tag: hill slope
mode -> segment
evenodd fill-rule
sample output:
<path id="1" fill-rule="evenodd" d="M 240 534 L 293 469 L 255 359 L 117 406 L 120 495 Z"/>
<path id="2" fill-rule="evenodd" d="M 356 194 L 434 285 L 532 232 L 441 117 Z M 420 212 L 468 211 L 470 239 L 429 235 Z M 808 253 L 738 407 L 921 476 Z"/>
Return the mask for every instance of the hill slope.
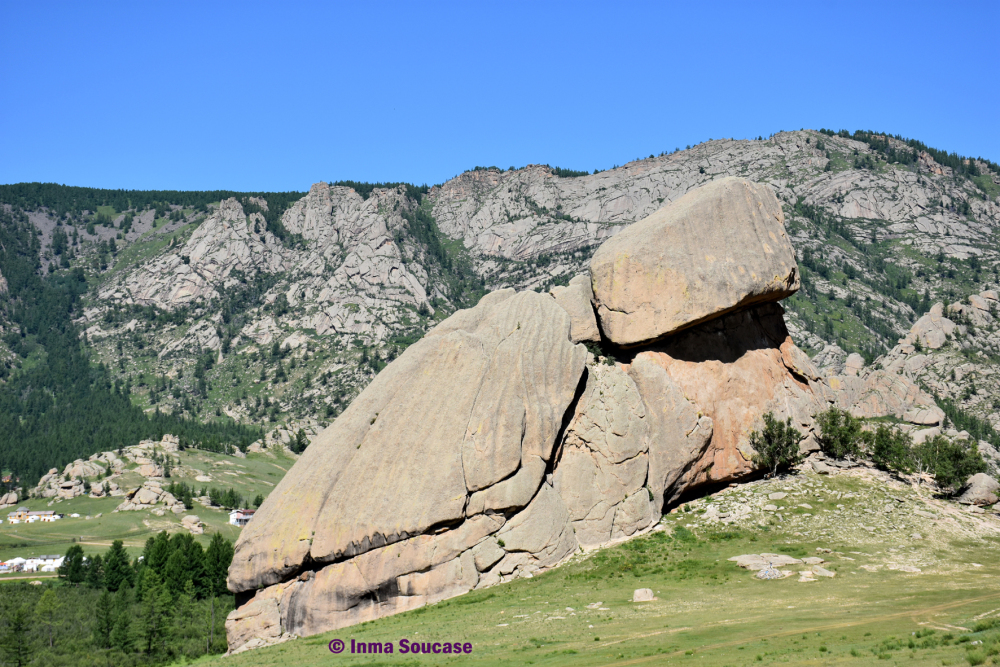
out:
<path id="1" fill-rule="evenodd" d="M 785 302 L 793 337 L 824 364 L 841 368 L 847 352 L 859 352 L 869 364 L 927 352 L 922 368 L 939 368 L 936 383 L 904 362 L 895 366 L 988 426 L 1000 424 L 1000 392 L 989 369 L 1000 353 L 991 311 L 934 350 L 899 350 L 878 362 L 934 303 L 962 303 L 1000 282 L 997 230 L 1000 220 L 1000 170 L 990 162 L 963 159 L 913 142 L 874 134 L 803 130 L 752 141 L 717 140 L 588 175 L 536 165 L 514 170 L 476 169 L 430 189 L 394 184 L 314 185 L 303 198 L 293 192 L 211 200 L 236 193 L 158 193 L 162 200 L 89 195 L 3 196 L 10 204 L 36 207 L 30 216 L 42 233 L 42 263 L 84 267 L 91 288 L 79 320 L 91 350 L 126 385 L 138 405 L 205 419 L 223 415 L 263 425 L 289 441 L 302 425 L 314 430 L 337 415 L 382 366 L 449 312 L 475 303 L 484 291 L 502 287 L 546 289 L 582 272 L 599 242 L 698 185 L 729 174 L 771 183 L 782 201 L 803 274 L 803 290 Z M 948 373 L 960 360 L 963 370 Z"/>

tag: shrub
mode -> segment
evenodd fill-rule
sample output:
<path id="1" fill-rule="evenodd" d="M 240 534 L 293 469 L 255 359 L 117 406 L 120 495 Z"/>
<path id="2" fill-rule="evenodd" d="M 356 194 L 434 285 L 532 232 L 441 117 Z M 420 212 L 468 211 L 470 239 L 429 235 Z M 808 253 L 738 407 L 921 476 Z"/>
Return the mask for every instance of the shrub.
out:
<path id="1" fill-rule="evenodd" d="M 958 442 L 953 442 L 940 435 L 926 441 L 914 450 L 916 461 L 919 469 L 932 474 L 940 487 L 956 492 L 961 489 L 967 479 L 974 474 L 986 471 L 986 465 L 974 444 L 966 446 Z"/>
<path id="2" fill-rule="evenodd" d="M 802 457 L 798 446 L 802 436 L 800 432 L 792 426 L 792 422 L 790 418 L 783 422 L 777 419 L 770 412 L 763 415 L 764 427 L 762 432 L 753 431 L 750 435 L 749 441 L 754 450 L 753 461 L 756 466 L 769 470 L 769 474 L 773 476 L 780 470 L 786 469 L 798 463 Z"/>
<path id="3" fill-rule="evenodd" d="M 877 467 L 884 470 L 907 473 L 912 472 L 913 468 L 913 458 L 911 450 L 912 438 L 907 434 L 890 428 L 884 425 L 880 425 L 874 435 L 872 449 L 872 459 Z"/>
<path id="4" fill-rule="evenodd" d="M 861 454 L 861 446 L 865 439 L 866 435 L 862 430 L 861 420 L 855 418 L 847 412 L 831 407 L 830 409 L 818 415 L 816 420 L 821 432 L 818 441 L 823 452 L 829 456 L 839 459 L 850 457 L 858 458 Z"/>

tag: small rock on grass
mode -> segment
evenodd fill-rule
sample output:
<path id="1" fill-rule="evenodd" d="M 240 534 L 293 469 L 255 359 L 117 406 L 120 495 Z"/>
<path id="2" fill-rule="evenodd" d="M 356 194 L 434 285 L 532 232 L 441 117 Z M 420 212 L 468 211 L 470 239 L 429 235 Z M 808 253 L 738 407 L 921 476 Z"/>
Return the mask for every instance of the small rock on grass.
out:
<path id="1" fill-rule="evenodd" d="M 652 601 L 657 599 L 653 594 L 652 590 L 648 588 L 644 588 L 640 589 L 635 589 L 632 600 L 634 602 L 641 602 Z"/>

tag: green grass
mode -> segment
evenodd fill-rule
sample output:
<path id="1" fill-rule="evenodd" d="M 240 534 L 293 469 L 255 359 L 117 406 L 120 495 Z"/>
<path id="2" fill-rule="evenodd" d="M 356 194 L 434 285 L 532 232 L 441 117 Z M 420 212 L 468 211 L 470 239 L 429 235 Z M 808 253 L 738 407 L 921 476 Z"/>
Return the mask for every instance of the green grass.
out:
<path id="1" fill-rule="evenodd" d="M 141 552 L 146 539 L 160 531 L 177 532 L 182 530 L 181 521 L 186 514 L 196 514 L 206 525 L 205 534 L 198 536 L 198 540 L 206 547 L 215 531 L 234 541 L 238 537 L 240 529 L 228 523 L 228 511 L 221 508 L 207 508 L 195 502 L 194 508 L 184 514 L 176 515 L 168 511 L 162 518 L 147 511 L 113 512 L 124 500 L 119 497 L 95 499 L 82 496 L 48 505 L 52 499 L 30 499 L 18 504 L 33 510 L 53 510 L 64 515 L 63 519 L 50 523 L 10 524 L 5 521 L 0 529 L 0 560 L 46 554 L 64 554 L 73 543 L 80 544 L 86 553 L 104 553 L 113 540 L 121 539 L 133 557 Z M 164 485 L 172 481 L 183 481 L 199 490 L 203 487 L 224 489 L 232 488 L 250 501 L 258 494 L 266 497 L 295 461 L 288 458 L 253 454 L 243 459 L 194 450 L 179 453 L 182 467 L 175 468 L 171 478 L 163 481 Z M 140 486 L 144 480 L 137 473 L 129 472 L 114 480 L 125 490 Z M 209 474 L 213 481 L 204 484 L 193 479 L 202 472 Z M 80 514 L 80 518 L 71 518 L 72 513 Z M 0 515 L 6 521 L 6 511 Z"/>
<path id="2" fill-rule="evenodd" d="M 763 582 L 725 559 L 735 555 L 771 551 L 800 556 L 813 553 L 819 545 L 847 550 L 851 545 L 828 544 L 763 530 L 693 532 L 678 528 L 672 534 L 655 533 L 597 553 L 540 576 L 474 592 L 415 611 L 211 662 L 228 667 L 280 664 L 284 667 L 329 664 L 405 664 L 416 656 L 399 654 L 399 640 L 472 643 L 471 656 L 419 656 L 418 664 L 473 664 L 600 665 L 673 664 L 721 667 L 770 664 L 849 665 L 972 665 L 989 663 L 1000 650 L 1000 621 L 976 621 L 980 614 L 994 619 L 1000 610 L 1000 591 L 993 583 L 1000 572 L 994 543 L 977 541 L 945 556 L 987 564 L 978 570 L 942 568 L 914 576 L 883 570 L 872 573 L 858 567 L 865 559 L 857 554 L 852 562 L 828 556 L 838 577 L 800 584 L 796 577 Z M 375 642 L 394 644 L 394 656 L 332 655 L 326 645 L 332 640 Z M 659 600 L 641 604 L 630 603 L 633 589 L 651 587 Z M 866 554 L 895 545 L 865 545 Z M 679 513 L 684 521 L 698 514 Z"/>
<path id="3" fill-rule="evenodd" d="M 194 230 L 201 221 L 197 221 L 179 228 L 169 234 L 160 234 L 152 230 L 148 231 L 141 237 L 131 242 L 116 255 L 114 267 L 100 277 L 105 282 L 125 270 L 145 263 L 160 255 L 169 244 L 173 238 L 178 238 L 179 242 L 183 242 Z M 163 219 L 159 219 L 155 225 L 157 229 L 162 226 Z"/>

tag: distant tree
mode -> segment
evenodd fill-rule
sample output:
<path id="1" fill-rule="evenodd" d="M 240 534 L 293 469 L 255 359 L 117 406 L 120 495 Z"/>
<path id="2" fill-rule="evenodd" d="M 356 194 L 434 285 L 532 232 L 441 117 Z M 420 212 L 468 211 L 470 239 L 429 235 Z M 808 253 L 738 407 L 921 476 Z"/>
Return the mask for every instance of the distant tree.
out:
<path id="1" fill-rule="evenodd" d="M 114 540 L 106 556 L 104 562 L 104 583 L 109 591 L 115 592 L 132 586 L 134 582 L 134 572 L 121 540 Z"/>
<path id="2" fill-rule="evenodd" d="M 208 580 L 209 593 L 216 596 L 229 594 L 226 583 L 228 575 L 228 569 L 232 561 L 234 552 L 232 544 L 219 533 L 215 533 L 205 554 L 205 563 Z"/>
<path id="3" fill-rule="evenodd" d="M 921 470 L 932 474 L 940 487 L 956 494 L 964 485 L 969 477 L 980 472 L 985 472 L 987 467 L 975 445 L 966 445 L 948 440 L 943 436 L 939 435 L 927 440 L 915 449 L 915 454 L 918 465 Z"/>
<path id="4" fill-rule="evenodd" d="M 134 639 L 131 628 L 132 622 L 132 614 L 130 608 L 130 589 L 123 586 L 119 590 L 115 597 L 114 620 L 114 626 L 110 635 L 110 643 L 113 648 L 126 655 L 132 652 L 134 645 Z"/>
<path id="5" fill-rule="evenodd" d="M 92 588 L 100 588 L 104 586 L 104 565 L 101 555 L 95 554 L 89 558 L 86 564 L 86 571 L 85 580 L 88 586 Z"/>
<path id="6" fill-rule="evenodd" d="M 802 436 L 800 432 L 792 426 L 792 422 L 790 418 L 783 422 L 775 418 L 773 414 L 769 412 L 763 416 L 764 426 L 762 432 L 752 431 L 749 440 L 751 446 L 754 450 L 753 461 L 756 466 L 769 470 L 771 476 L 798 463 L 802 459 L 798 446 Z"/>
<path id="7" fill-rule="evenodd" d="M 79 545 L 75 544 L 70 546 L 66 553 L 62 564 L 59 568 L 59 576 L 66 579 L 69 583 L 78 584 L 84 581 L 86 575 L 83 548 Z"/>
<path id="8" fill-rule="evenodd" d="M 304 429 L 300 428 L 297 432 L 294 440 L 292 444 L 292 450 L 296 453 L 301 454 L 306 449 L 309 444 L 309 441 Z"/>
<path id="9" fill-rule="evenodd" d="M 47 588 L 36 603 L 34 612 L 36 617 L 39 622 L 46 627 L 48 639 L 49 648 L 52 648 L 54 644 L 54 629 L 57 623 L 57 615 L 63 605 L 53 588 Z"/>
<path id="10" fill-rule="evenodd" d="M 0 650 L 2 650 L 7 663 L 16 667 L 23 667 L 30 662 L 32 649 L 29 634 L 31 627 L 29 610 L 23 606 L 18 606 L 8 615 L 6 629 L 0 639 Z"/>
<path id="11" fill-rule="evenodd" d="M 187 567 L 186 556 L 185 552 L 181 549 L 176 549 L 169 557 L 164 567 L 164 583 L 175 600 L 182 593 L 185 587 L 186 583 L 190 581 L 190 573 Z"/>
<path id="12" fill-rule="evenodd" d="M 94 626 L 92 630 L 92 636 L 94 644 L 100 648 L 111 648 L 111 636 L 114 629 L 116 619 L 115 612 L 115 603 L 114 598 L 109 591 L 104 590 L 98 599 L 94 609 Z"/>
<path id="13" fill-rule="evenodd" d="M 872 448 L 872 460 L 878 468 L 890 471 L 906 473 L 913 472 L 913 456 L 911 450 L 912 438 L 907 434 L 880 424 L 874 434 Z"/>
<path id="14" fill-rule="evenodd" d="M 142 588 L 143 592 L 139 618 L 143 650 L 148 656 L 165 649 L 165 643 L 169 635 L 172 601 L 170 593 L 157 572 L 152 568 L 145 568 L 143 573 Z"/>
<path id="15" fill-rule="evenodd" d="M 259 494 L 253 499 L 253 504 L 255 508 L 259 508 L 262 503 L 263 503 L 264 499 L 264 497 L 260 494 Z"/>
<path id="16" fill-rule="evenodd" d="M 860 457 L 865 436 L 861 421 L 855 418 L 848 412 L 832 407 L 828 410 L 816 416 L 816 421 L 821 433 L 817 438 L 821 448 L 824 453 L 834 458 L 839 459 L 850 457 Z"/>

